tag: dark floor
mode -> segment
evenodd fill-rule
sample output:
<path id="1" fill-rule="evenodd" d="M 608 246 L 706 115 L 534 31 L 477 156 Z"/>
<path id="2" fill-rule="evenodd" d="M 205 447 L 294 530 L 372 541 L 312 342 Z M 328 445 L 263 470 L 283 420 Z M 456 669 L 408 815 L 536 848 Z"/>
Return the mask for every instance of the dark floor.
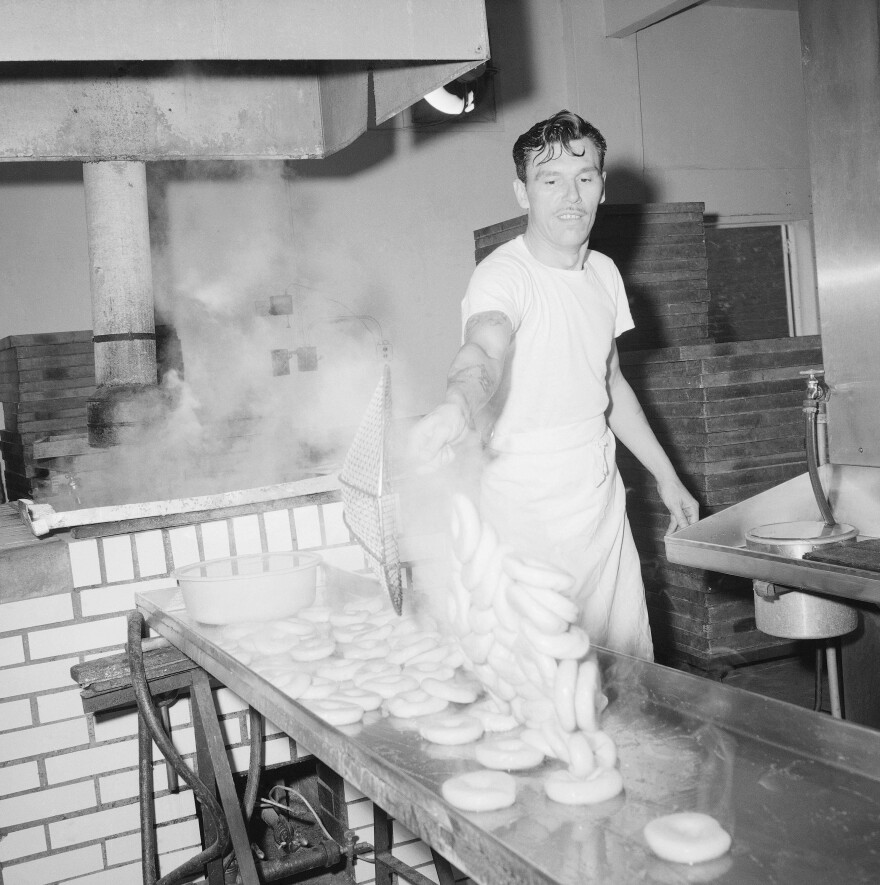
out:
<path id="1" fill-rule="evenodd" d="M 816 698 L 815 653 L 808 647 L 803 655 L 756 663 L 739 667 L 725 674 L 721 680 L 724 684 L 754 692 L 814 710 Z M 830 712 L 827 676 L 823 665 L 823 675 L 819 709 L 824 712 Z"/>

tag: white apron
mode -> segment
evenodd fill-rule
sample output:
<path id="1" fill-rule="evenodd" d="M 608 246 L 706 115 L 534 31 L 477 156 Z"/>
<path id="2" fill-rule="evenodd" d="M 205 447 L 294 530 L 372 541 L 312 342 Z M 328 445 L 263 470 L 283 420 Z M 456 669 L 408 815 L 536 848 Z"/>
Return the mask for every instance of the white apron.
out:
<path id="1" fill-rule="evenodd" d="M 595 645 L 653 661 L 653 649 L 639 559 L 625 511 L 625 491 L 615 463 L 615 440 L 602 415 L 592 420 L 553 429 L 514 433 L 501 438 L 493 437 L 481 479 L 481 510 L 483 519 L 494 525 L 501 539 L 518 551 L 537 557 L 571 573 L 575 578 L 574 598 L 581 610 L 581 623 Z"/>

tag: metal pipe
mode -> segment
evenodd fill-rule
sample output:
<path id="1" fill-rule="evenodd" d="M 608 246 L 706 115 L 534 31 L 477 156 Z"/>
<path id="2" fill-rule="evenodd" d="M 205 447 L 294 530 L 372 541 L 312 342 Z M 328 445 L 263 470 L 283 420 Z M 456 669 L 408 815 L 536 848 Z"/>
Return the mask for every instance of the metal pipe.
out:
<path id="1" fill-rule="evenodd" d="M 215 841 L 200 853 L 192 857 L 160 879 L 156 880 L 155 885 L 173 885 L 203 871 L 205 865 L 223 856 L 230 841 L 229 829 L 222 808 L 215 797 L 185 763 L 162 726 L 160 715 L 151 695 L 146 675 L 141 644 L 144 622 L 143 616 L 138 611 L 131 611 L 128 616 L 127 650 L 131 674 L 132 685 L 140 717 L 159 749 L 193 791 L 204 810 L 213 820 L 217 835 Z M 146 783 L 141 783 L 141 789 L 146 790 Z M 152 791 L 148 798 L 152 801 Z"/>
<path id="2" fill-rule="evenodd" d="M 263 880 L 272 881 L 290 876 L 332 867 L 341 862 L 344 856 L 338 844 L 333 841 L 325 840 L 318 845 L 300 849 L 294 853 L 278 859 L 258 862 L 257 866 Z"/>
<path id="3" fill-rule="evenodd" d="M 818 471 L 817 430 L 818 401 L 810 399 L 804 400 L 805 431 L 807 466 L 812 489 L 821 514 L 826 525 L 832 527 L 837 524 L 833 512 L 822 487 Z"/>

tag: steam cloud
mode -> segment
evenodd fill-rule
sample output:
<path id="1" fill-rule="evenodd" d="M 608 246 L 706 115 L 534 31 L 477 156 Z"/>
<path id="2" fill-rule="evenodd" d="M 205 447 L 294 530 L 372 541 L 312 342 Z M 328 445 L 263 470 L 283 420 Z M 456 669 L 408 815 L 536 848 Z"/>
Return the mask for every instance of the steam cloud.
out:
<path id="1" fill-rule="evenodd" d="M 172 327 L 179 342 L 183 370 L 167 366 L 160 379 L 162 414 L 157 421 L 124 429 L 119 446 L 101 452 L 97 469 L 79 473 L 77 495 L 81 506 L 178 498 L 287 482 L 320 472 L 336 472 L 383 370 L 378 347 L 385 333 L 370 311 L 380 312 L 375 292 L 355 278 L 347 291 L 334 291 L 296 240 L 285 195 L 294 184 L 281 178 L 281 164 L 235 164 L 234 172 L 208 190 L 195 184 L 194 207 L 186 206 L 170 233 L 153 231 L 157 324 Z M 216 229 L 213 222 L 221 213 L 213 202 L 219 190 L 227 215 L 238 191 L 248 198 L 237 204 L 234 229 Z M 290 302 L 292 313 L 269 315 L 270 299 L 279 297 Z M 273 374 L 273 351 L 276 372 L 289 354 L 289 374 Z M 393 383 L 400 389 L 399 365 L 392 365 Z M 159 182 L 169 195 L 174 186 Z M 164 220 L 154 212 L 151 224 Z"/>

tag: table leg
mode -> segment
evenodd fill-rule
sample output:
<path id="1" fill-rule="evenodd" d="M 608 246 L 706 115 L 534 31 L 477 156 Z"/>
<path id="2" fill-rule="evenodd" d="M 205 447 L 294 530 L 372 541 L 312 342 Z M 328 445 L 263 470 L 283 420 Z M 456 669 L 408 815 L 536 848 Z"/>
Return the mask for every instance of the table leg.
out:
<path id="1" fill-rule="evenodd" d="M 217 783 L 218 790 L 230 833 L 243 885 L 261 885 L 251 849 L 249 837 L 242 813 L 240 801 L 235 786 L 216 712 L 207 674 L 200 670 L 193 674 L 193 699 L 204 730 Z"/>

